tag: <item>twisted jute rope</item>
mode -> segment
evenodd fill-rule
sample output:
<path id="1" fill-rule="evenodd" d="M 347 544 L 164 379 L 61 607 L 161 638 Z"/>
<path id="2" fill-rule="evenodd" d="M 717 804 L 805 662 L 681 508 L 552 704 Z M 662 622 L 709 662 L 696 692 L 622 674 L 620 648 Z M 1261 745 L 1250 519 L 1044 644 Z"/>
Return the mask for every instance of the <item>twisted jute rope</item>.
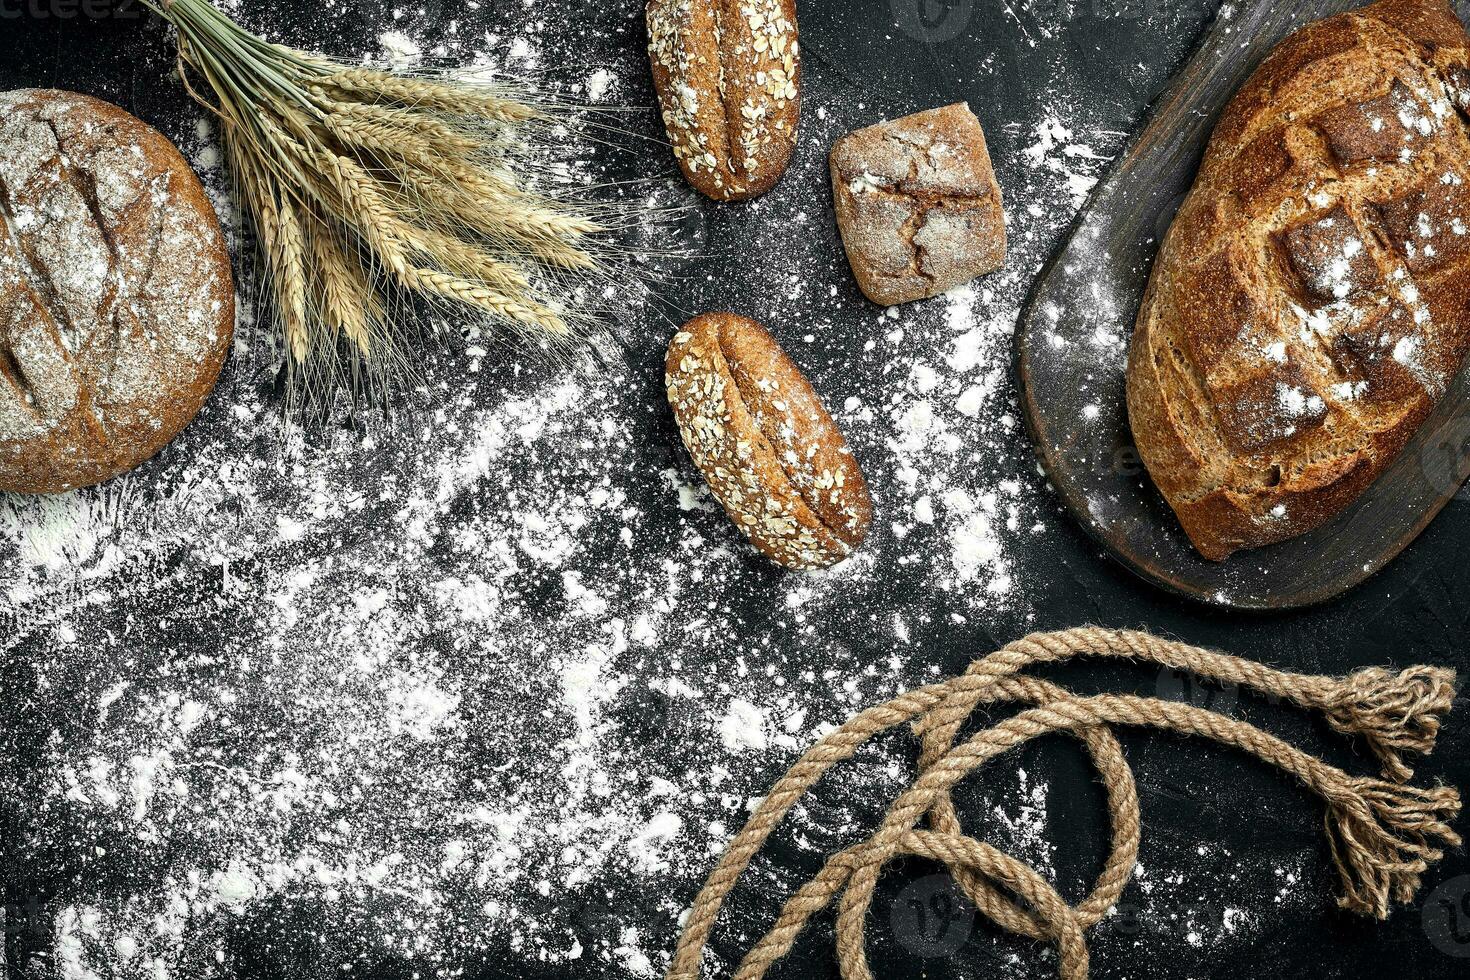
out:
<path id="1" fill-rule="evenodd" d="M 1140 632 L 1085 628 L 1031 635 L 973 663 L 963 676 L 908 692 L 858 714 L 810 748 L 766 796 L 728 848 L 690 908 L 666 980 L 694 980 L 722 904 L 775 827 L 826 771 L 884 730 L 911 722 L 922 741 L 918 778 L 891 806 L 879 829 L 864 842 L 832 856 L 818 874 L 789 898 L 771 930 L 746 954 L 734 980 L 759 980 L 789 949 L 810 918 L 838 899 L 837 956 L 845 980 L 872 980 L 865 953 L 865 921 L 883 865 L 904 854 L 943 863 L 980 912 L 1007 931 L 1056 944 L 1064 980 L 1080 980 L 1089 974 L 1085 933 L 1112 909 L 1132 874 L 1139 846 L 1140 814 L 1134 779 L 1111 725 L 1148 727 L 1204 737 L 1247 752 L 1292 774 L 1326 802 L 1325 830 L 1342 883 L 1342 907 L 1383 919 L 1393 902 L 1411 901 L 1423 872 L 1461 839 L 1448 824 L 1460 812 L 1459 794 L 1451 787 L 1415 788 L 1403 753 L 1429 753 L 1454 697 L 1454 671 L 1422 665 L 1397 672 L 1371 667 L 1344 677 L 1304 676 Z M 1074 908 L 1033 868 L 964 833 L 950 795 L 955 784 L 985 762 L 1037 736 L 1066 732 L 1081 740 L 1104 783 L 1112 835 L 1111 852 L 1091 893 Z M 1017 675 L 1027 667 L 1082 656 L 1112 657 L 1148 663 L 1260 692 L 1324 714 L 1333 729 L 1365 739 L 1382 766 L 1383 779 L 1351 775 L 1244 722 L 1187 704 L 1131 695 L 1076 696 L 1056 684 Z M 1029 708 L 955 745 L 961 726 L 981 703 L 1017 703 Z"/>

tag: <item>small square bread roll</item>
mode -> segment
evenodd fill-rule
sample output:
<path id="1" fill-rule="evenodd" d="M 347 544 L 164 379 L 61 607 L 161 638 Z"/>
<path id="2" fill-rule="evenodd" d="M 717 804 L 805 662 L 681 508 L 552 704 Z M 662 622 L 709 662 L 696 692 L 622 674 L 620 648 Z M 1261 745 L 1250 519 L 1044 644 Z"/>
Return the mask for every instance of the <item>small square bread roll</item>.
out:
<path id="1" fill-rule="evenodd" d="M 1004 262 L 1006 235 L 1001 193 L 994 175 L 982 127 L 966 103 L 959 103 L 859 129 L 838 140 L 831 151 L 830 162 L 838 224 L 851 267 L 864 294 L 875 303 L 888 306 L 930 297 L 999 268 Z"/>

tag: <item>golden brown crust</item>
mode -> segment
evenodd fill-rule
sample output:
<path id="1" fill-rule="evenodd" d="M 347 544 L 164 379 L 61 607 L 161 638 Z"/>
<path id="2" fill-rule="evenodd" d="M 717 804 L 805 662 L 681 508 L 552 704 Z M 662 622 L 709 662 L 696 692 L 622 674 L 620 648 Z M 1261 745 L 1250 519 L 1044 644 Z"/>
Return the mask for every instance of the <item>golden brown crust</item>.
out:
<path id="1" fill-rule="evenodd" d="M 678 163 L 691 184 L 706 196 L 723 201 L 749 200 L 771 189 L 784 171 L 795 145 L 800 111 L 800 61 L 795 0 L 647 0 L 646 13 L 653 78 L 665 125 Z"/>
<path id="2" fill-rule="evenodd" d="M 1310 25 L 1281 44 L 1230 102 L 1211 139 L 1199 176 L 1160 250 L 1130 348 L 1127 401 L 1134 438 L 1151 475 L 1200 553 L 1217 561 L 1237 550 L 1278 542 L 1318 527 L 1352 502 L 1397 456 L 1463 364 L 1470 342 L 1470 91 L 1464 87 L 1470 40 L 1443 0 L 1387 0 Z"/>
<path id="3" fill-rule="evenodd" d="M 234 290 L 222 232 L 202 185 L 166 137 L 123 110 L 90 97 L 49 90 L 0 92 L 0 398 L 0 489 L 21 492 L 57 492 L 97 483 L 129 470 L 155 454 L 192 419 L 211 390 L 230 344 L 234 320 Z"/>
<path id="4" fill-rule="evenodd" d="M 1002 201 L 981 125 L 964 102 L 859 129 L 835 142 L 829 158 L 838 226 L 855 277 L 866 297 L 883 306 L 930 297 L 999 268 L 1005 260 L 1006 234 Z"/>
<path id="5" fill-rule="evenodd" d="M 871 505 L 862 473 L 843 438 L 805 377 L 760 324 L 736 314 L 716 313 L 696 317 L 674 334 L 666 359 L 666 388 L 684 443 L 712 491 L 732 519 L 758 549 L 783 566 L 794 569 L 823 568 L 845 559 L 862 543 L 871 520 Z"/>

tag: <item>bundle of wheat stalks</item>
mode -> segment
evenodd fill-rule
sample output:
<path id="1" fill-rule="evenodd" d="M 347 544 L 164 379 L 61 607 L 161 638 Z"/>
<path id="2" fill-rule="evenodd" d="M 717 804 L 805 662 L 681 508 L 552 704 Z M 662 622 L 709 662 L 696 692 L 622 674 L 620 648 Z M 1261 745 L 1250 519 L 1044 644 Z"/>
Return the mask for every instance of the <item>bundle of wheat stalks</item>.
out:
<path id="1" fill-rule="evenodd" d="M 567 133 L 555 106 L 530 102 L 507 85 L 475 82 L 445 74 L 408 75 L 346 65 L 269 42 L 246 31 L 206 0 L 143 0 L 177 29 L 180 64 L 205 79 L 213 98 L 190 92 L 216 115 L 239 194 L 261 245 L 263 274 L 283 336 L 292 396 L 328 394 L 345 378 L 356 389 L 381 387 L 414 367 L 408 340 L 414 298 L 480 313 L 515 332 L 547 344 L 583 335 L 595 303 L 611 252 L 601 235 L 620 219 L 606 209 L 535 187 L 559 181 L 540 154 Z"/>

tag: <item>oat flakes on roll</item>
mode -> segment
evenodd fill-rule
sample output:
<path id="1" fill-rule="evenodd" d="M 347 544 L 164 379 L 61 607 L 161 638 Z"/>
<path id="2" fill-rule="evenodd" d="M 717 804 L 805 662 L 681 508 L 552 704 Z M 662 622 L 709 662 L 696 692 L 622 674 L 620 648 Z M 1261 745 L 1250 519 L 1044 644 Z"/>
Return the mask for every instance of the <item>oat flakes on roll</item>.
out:
<path id="1" fill-rule="evenodd" d="M 733 520 L 759 550 L 784 567 L 800 570 L 829 567 L 848 557 L 862 543 L 872 518 L 871 504 L 861 470 L 811 385 L 768 332 L 752 319 L 728 313 L 712 313 L 690 320 L 671 340 L 666 361 L 666 388 L 684 442 L 705 480 Z"/>
<path id="2" fill-rule="evenodd" d="M 0 92 L 0 491 L 57 492 L 94 484 L 128 471 L 158 452 L 195 416 L 214 384 L 231 341 L 234 319 L 234 290 L 223 235 L 205 191 L 178 151 L 162 134 L 117 107 L 86 96 L 50 90 Z"/>
<path id="3" fill-rule="evenodd" d="M 773 187 L 785 169 L 794 148 L 800 109 L 800 63 L 795 0 L 649 0 L 646 10 L 651 68 L 665 126 L 676 158 L 687 179 L 700 192 L 718 201 L 739 201 L 759 196 Z"/>
<path id="4" fill-rule="evenodd" d="M 1006 233 L 1001 191 L 994 174 L 982 126 L 964 102 L 865 127 L 837 140 L 829 156 L 837 220 L 847 256 L 860 288 L 871 301 L 886 306 L 928 298 L 1000 268 L 1005 259 Z"/>
<path id="5" fill-rule="evenodd" d="M 1215 128 L 1196 179 L 1161 247 L 1132 339 L 1126 392 L 1132 431 L 1144 463 L 1200 555 L 1212 560 L 1300 535 L 1322 525 L 1349 505 L 1391 464 L 1460 371 L 1470 350 L 1470 64 L 1470 39 L 1446 0 L 1388 0 L 1312 23 L 1279 45 L 1233 98 Z"/>

